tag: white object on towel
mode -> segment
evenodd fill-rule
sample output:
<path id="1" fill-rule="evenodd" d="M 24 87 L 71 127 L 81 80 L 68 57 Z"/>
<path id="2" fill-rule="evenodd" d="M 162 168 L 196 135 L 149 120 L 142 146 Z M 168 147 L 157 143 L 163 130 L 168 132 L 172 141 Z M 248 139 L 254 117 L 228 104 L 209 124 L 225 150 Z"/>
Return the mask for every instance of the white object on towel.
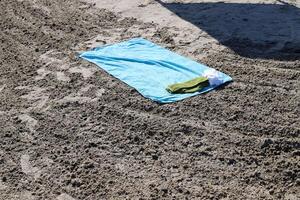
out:
<path id="1" fill-rule="evenodd" d="M 204 77 L 208 78 L 209 82 L 211 86 L 216 86 L 222 84 L 223 82 L 221 74 L 217 70 L 213 69 L 208 69 L 204 71 L 202 75 Z"/>

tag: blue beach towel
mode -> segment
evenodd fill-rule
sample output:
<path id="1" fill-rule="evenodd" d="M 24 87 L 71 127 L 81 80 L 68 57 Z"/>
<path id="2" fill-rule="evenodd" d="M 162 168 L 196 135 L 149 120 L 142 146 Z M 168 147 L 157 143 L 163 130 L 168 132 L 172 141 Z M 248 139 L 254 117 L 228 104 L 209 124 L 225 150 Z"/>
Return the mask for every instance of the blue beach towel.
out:
<path id="1" fill-rule="evenodd" d="M 211 68 L 174 53 L 147 40 L 140 38 L 135 38 L 121 43 L 94 48 L 93 50 L 82 53 L 80 57 L 94 63 L 115 77 L 121 80 L 138 91 L 143 96 L 157 102 L 164 103 L 169 103 L 177 101 L 203 93 L 210 91 L 222 84 L 231 81 L 231 77 L 221 72 L 221 82 L 219 85 L 209 86 L 197 92 L 188 94 L 171 94 L 166 90 L 167 86 L 175 83 L 182 82 L 201 76 L 204 72 L 206 70 Z"/>

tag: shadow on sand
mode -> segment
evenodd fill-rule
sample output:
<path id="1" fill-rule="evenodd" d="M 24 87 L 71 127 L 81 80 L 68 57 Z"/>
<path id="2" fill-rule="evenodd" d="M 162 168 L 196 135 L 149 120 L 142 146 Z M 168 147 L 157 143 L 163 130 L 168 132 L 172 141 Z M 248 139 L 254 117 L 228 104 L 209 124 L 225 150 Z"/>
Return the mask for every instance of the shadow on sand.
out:
<path id="1" fill-rule="evenodd" d="M 216 39 L 222 44 L 228 47 L 238 54 L 245 57 L 256 58 L 282 60 L 293 60 L 300 59 L 300 9 L 295 6 L 281 2 L 281 4 L 260 4 L 238 3 L 165 3 L 157 1 L 162 5 L 183 19 L 195 25 Z"/>

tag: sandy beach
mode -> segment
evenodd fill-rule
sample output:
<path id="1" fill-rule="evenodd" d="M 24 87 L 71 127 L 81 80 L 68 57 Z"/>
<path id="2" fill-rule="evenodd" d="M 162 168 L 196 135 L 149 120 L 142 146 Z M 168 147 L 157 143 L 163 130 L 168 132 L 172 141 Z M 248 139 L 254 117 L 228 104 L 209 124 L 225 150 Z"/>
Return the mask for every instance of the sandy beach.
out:
<path id="1" fill-rule="evenodd" d="M 148 199 L 278 199 L 293 200 L 300 199 L 300 64 L 300 1 L 250 0 L 212 1 L 204 0 L 168 0 L 162 1 L 142 0 L 0 0 L 0 200 L 53 200 Z M 135 90 L 94 65 L 77 57 L 78 53 L 102 45 L 120 42 L 137 37 L 142 37 L 180 54 L 228 74 L 235 80 L 214 91 L 171 104 L 159 104 L 144 98 Z"/>

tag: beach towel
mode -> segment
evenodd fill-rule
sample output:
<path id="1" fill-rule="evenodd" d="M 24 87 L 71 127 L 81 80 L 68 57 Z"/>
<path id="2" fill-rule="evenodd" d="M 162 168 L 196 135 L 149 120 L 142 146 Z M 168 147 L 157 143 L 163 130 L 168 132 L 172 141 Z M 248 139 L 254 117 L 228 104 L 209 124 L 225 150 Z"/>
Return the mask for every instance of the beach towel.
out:
<path id="1" fill-rule="evenodd" d="M 216 71 L 218 75 L 218 83 L 214 85 L 210 84 L 198 91 L 192 93 L 182 94 L 171 94 L 166 89 L 168 86 L 176 83 L 185 82 L 203 75 L 206 71 L 214 69 L 179 55 L 149 41 L 142 38 L 136 38 L 124 42 L 95 48 L 89 51 L 82 53 L 78 56 L 95 64 L 113 76 L 134 88 L 143 96 L 159 103 L 169 103 L 174 102 L 210 91 L 223 84 L 232 80 L 231 77 L 221 72 Z"/>

